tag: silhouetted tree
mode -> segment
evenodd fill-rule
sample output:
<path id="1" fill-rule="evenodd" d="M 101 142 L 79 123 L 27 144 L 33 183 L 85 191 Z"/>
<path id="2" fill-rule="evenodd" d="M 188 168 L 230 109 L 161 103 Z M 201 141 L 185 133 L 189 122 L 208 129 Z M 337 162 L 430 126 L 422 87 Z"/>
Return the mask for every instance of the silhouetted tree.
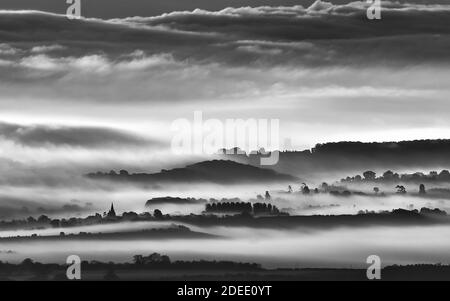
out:
<path id="1" fill-rule="evenodd" d="M 380 193 L 379 192 L 379 188 L 378 187 L 374 187 L 373 190 L 375 193 L 376 194 Z"/>
<path id="2" fill-rule="evenodd" d="M 60 220 L 58 219 L 53 219 L 55 220 L 51 220 L 50 225 L 55 228 L 59 227 L 60 225 Z"/>
<path id="3" fill-rule="evenodd" d="M 419 189 L 419 194 L 426 194 L 425 185 L 424 184 L 420 184 Z"/>
<path id="4" fill-rule="evenodd" d="M 363 173 L 363 175 L 366 181 L 367 180 L 374 180 L 376 177 L 376 173 L 372 171 L 367 171 Z"/>
<path id="5" fill-rule="evenodd" d="M 126 170 L 120 170 L 120 172 L 119 172 L 121 176 L 128 176 L 129 174 L 130 173 Z"/>
<path id="6" fill-rule="evenodd" d="M 171 260 L 170 260 L 169 256 L 165 255 L 162 255 L 161 258 L 161 262 L 164 264 L 171 264 Z"/>
<path id="7" fill-rule="evenodd" d="M 34 263 L 32 259 L 28 258 L 27 258 L 23 260 L 21 264 L 22 266 L 29 267 L 33 265 Z"/>
<path id="8" fill-rule="evenodd" d="M 383 173 L 383 179 L 386 180 L 392 180 L 394 175 L 394 173 L 390 170 L 389 170 Z"/>
<path id="9" fill-rule="evenodd" d="M 271 199 L 271 197 L 268 190 L 267 192 L 266 190 L 265 195 L 265 201 L 270 201 Z"/>
<path id="10" fill-rule="evenodd" d="M 144 262 L 144 257 L 141 255 L 134 255 L 133 258 L 133 263 L 138 265 L 142 265 Z"/>
<path id="11" fill-rule="evenodd" d="M 38 223 L 42 223 L 49 224 L 51 222 L 50 218 L 45 215 L 41 215 L 38 219 L 37 221 Z"/>
<path id="12" fill-rule="evenodd" d="M 303 194 L 308 194 L 310 193 L 310 189 L 309 188 L 306 184 L 307 183 L 302 183 L 302 187 L 301 189 Z"/>
<path id="13" fill-rule="evenodd" d="M 35 218 L 30 216 L 30 217 L 27 218 L 27 222 L 31 224 L 32 223 L 36 223 L 37 222 Z"/>
<path id="14" fill-rule="evenodd" d="M 447 170 L 443 170 L 439 173 L 438 178 L 441 180 L 446 180 L 450 179 L 450 172 Z"/>
<path id="15" fill-rule="evenodd" d="M 161 211 L 162 210 L 156 209 L 155 209 L 153 214 L 155 218 L 159 219 L 163 217 L 163 215 Z"/>
<path id="16" fill-rule="evenodd" d="M 404 186 L 402 185 L 398 185 L 396 186 L 397 192 L 397 193 L 401 194 L 405 194 L 406 192 L 406 190 Z"/>
<path id="17" fill-rule="evenodd" d="M 161 257 L 163 257 L 158 253 L 153 253 L 151 254 L 147 257 L 145 259 L 146 263 L 158 263 L 162 261 Z"/>

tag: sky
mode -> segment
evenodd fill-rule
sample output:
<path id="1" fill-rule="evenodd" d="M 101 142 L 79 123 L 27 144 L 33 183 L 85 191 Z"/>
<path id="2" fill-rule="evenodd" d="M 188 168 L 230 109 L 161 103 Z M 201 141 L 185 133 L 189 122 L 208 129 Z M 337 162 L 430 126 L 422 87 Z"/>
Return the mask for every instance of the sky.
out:
<path id="1" fill-rule="evenodd" d="M 0 8 L 0 55 L 0 156 L 8 167 L 20 164 L 50 167 L 64 165 L 116 167 L 125 165 L 143 169 L 157 161 L 162 165 L 171 159 L 159 161 L 158 154 L 170 154 L 173 121 L 181 118 L 193 120 L 195 111 L 202 111 L 204 119 L 278 119 L 280 123 L 280 140 L 290 139 L 292 148 L 303 149 L 328 141 L 384 141 L 435 138 L 450 138 L 449 93 L 450 5 L 386 2 L 382 3 L 382 20 L 369 21 L 366 17 L 367 4 L 360 2 L 337 1 L 333 3 L 321 1 L 286 1 L 253 1 L 151 1 L 127 1 L 127 7 L 122 9 L 118 1 L 109 1 L 107 6 L 100 0 L 86 4 L 85 15 L 81 20 L 70 20 L 60 11 L 61 1 L 4 1 Z"/>

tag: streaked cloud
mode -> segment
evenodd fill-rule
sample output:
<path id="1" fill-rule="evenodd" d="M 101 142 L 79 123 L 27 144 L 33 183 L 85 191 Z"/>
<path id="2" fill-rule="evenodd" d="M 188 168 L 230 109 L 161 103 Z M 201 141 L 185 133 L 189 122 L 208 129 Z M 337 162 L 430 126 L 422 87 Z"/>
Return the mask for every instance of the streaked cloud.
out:
<path id="1" fill-rule="evenodd" d="M 142 146 L 153 146 L 162 145 L 162 143 L 155 141 L 151 141 L 143 137 L 122 131 L 105 128 L 93 127 L 69 127 L 65 126 L 27 125 L 21 125 L 4 123 L 0 123 L 0 139 L 10 140 L 21 145 L 31 147 L 55 146 L 88 148 L 120 148 Z"/>

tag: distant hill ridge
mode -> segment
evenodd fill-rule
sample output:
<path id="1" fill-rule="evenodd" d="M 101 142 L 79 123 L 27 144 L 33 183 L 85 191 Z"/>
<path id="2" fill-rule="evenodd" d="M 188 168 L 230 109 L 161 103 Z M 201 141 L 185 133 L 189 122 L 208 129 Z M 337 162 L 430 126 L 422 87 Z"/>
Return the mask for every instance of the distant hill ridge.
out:
<path id="1" fill-rule="evenodd" d="M 396 141 L 376 142 L 344 141 L 337 142 L 317 143 L 314 148 L 303 150 L 290 150 L 280 151 L 280 153 L 299 153 L 315 155 L 316 154 L 324 154 L 341 153 L 343 152 L 356 154 L 388 152 L 391 153 L 395 153 L 407 151 L 410 152 L 428 152 L 450 150 L 450 139 L 425 139 L 421 140 Z M 253 151 L 247 154 L 246 152 L 237 147 L 236 147 L 231 149 L 220 149 L 218 154 L 225 154 L 226 151 L 233 152 L 239 151 L 242 156 L 250 155 L 251 156 L 262 156 L 266 155 L 264 150 L 260 151 Z"/>
<path id="2" fill-rule="evenodd" d="M 98 172 L 87 174 L 88 177 L 94 179 L 103 179 L 121 181 L 128 181 L 149 183 L 168 182 L 202 182 L 225 183 L 259 182 L 286 181 L 298 181 L 299 179 L 291 175 L 279 173 L 273 170 L 256 167 L 248 164 L 243 164 L 229 160 L 213 160 L 196 163 L 182 168 L 177 168 L 169 170 L 163 170 L 158 173 L 139 173 L 131 174 L 127 171 L 123 170 L 118 173 L 114 171 L 107 173 Z"/>
<path id="3" fill-rule="evenodd" d="M 392 142 L 348 142 L 348 141 L 318 144 L 313 149 L 299 150 L 292 150 L 280 151 L 279 156 L 279 162 L 271 168 L 280 172 L 297 175 L 299 171 L 302 173 L 339 171 L 340 172 L 356 170 L 406 168 L 410 169 L 415 168 L 430 168 L 434 169 L 439 166 L 442 169 L 450 168 L 450 139 L 439 139 L 429 140 L 419 140 Z M 238 162 L 259 166 L 261 157 L 267 156 L 262 152 L 252 152 L 248 155 L 244 154 L 226 154 L 223 148 L 219 153 L 220 158 L 232 159 Z"/>

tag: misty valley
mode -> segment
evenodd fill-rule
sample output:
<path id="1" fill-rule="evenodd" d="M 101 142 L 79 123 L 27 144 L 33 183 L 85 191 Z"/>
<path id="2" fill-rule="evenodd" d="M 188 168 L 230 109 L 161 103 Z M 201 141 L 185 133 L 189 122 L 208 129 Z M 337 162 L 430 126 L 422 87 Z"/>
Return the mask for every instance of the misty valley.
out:
<path id="1" fill-rule="evenodd" d="M 80 190 L 69 188 L 65 194 L 57 193 L 46 201 L 48 208 L 30 201 L 18 208 L 9 207 L 9 212 L 16 218 L 0 220 L 0 262 L 6 267 L 1 277 L 15 279 L 26 277 L 49 280 L 61 279 L 67 256 L 78 255 L 89 279 L 178 279 L 194 266 L 187 279 L 234 277 L 245 279 L 331 279 L 335 276 L 359 280 L 365 280 L 366 258 L 371 255 L 379 256 L 388 279 L 401 279 L 413 275 L 419 279 L 425 270 L 432 270 L 433 276 L 443 280 L 449 275 L 446 264 L 450 259 L 450 240 L 444 239 L 450 235 L 450 171 L 444 170 L 421 172 L 395 166 L 406 172 L 364 170 L 360 172 L 341 173 L 338 178 L 330 179 L 340 172 L 330 167 L 330 177 L 321 180 L 323 173 L 291 173 L 286 169 L 274 169 L 256 164 L 248 157 L 248 162 L 242 162 L 242 156 L 226 154 L 204 161 L 155 173 L 133 173 L 126 170 L 84 173 L 79 176 Z M 61 203 L 62 196 L 70 194 L 73 199 L 67 203 Z M 151 260 L 144 260 L 148 254 L 161 254 L 164 259 L 153 256 Z M 281 162 L 289 155 L 281 154 Z M 48 186 L 53 190 L 64 189 Z M 298 158 L 291 163 L 298 164 Z"/>

